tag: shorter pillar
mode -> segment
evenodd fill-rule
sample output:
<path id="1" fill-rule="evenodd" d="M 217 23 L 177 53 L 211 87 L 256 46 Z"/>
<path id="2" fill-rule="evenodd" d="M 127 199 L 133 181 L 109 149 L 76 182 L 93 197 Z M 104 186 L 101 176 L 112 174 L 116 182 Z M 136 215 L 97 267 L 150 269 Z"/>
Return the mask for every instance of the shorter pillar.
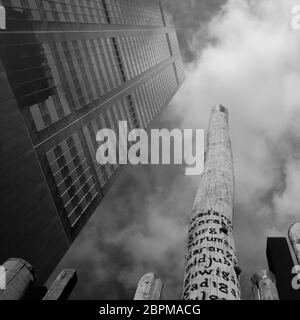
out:
<path id="1" fill-rule="evenodd" d="M 292 245 L 293 251 L 296 258 L 298 264 L 300 265 L 300 222 L 295 222 L 290 228 L 288 232 L 288 236 Z"/>
<path id="2" fill-rule="evenodd" d="M 69 296 L 73 290 L 77 282 L 77 277 L 76 270 L 72 269 L 67 269 L 62 271 L 52 285 L 43 299 L 44 300 L 66 300 L 70 297 Z"/>
<path id="3" fill-rule="evenodd" d="M 33 267 L 27 262 L 21 259 L 11 258 L 3 264 L 4 269 L 5 281 L 5 289 L 0 290 L 0 300 L 19 300 L 23 299 L 28 291 L 32 286 L 35 280 L 34 271 Z"/>
<path id="4" fill-rule="evenodd" d="M 162 280 L 158 278 L 153 273 L 149 273 L 145 275 L 140 279 L 134 298 L 134 300 L 160 300 L 163 286 L 163 284 Z"/>
<path id="5" fill-rule="evenodd" d="M 276 280 L 274 275 L 271 271 L 263 270 L 253 275 L 251 279 L 254 298 L 254 300 L 279 300 L 278 292 L 277 289 L 276 284 Z"/>
<path id="6" fill-rule="evenodd" d="M 6 29 L 6 11 L 5 6 L 4 8 L 1 4 L 0 6 L 0 30 L 2 29 Z"/>

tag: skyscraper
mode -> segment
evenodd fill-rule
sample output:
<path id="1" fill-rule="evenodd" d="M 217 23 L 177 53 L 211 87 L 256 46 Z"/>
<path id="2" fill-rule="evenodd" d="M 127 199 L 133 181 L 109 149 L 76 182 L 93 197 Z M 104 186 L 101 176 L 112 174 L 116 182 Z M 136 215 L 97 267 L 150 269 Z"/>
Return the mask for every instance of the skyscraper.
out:
<path id="1" fill-rule="evenodd" d="M 183 299 L 188 300 L 216 300 L 220 299 L 231 300 L 240 300 L 240 287 L 239 280 L 240 268 L 238 267 L 233 236 L 233 227 L 232 223 L 234 199 L 234 180 L 233 159 L 229 134 L 228 115 L 228 111 L 223 105 L 218 105 L 212 109 L 207 138 L 208 139 L 207 148 L 205 156 L 205 167 L 200 179 L 200 183 L 194 203 L 193 207 L 188 236 L 185 270 Z"/>
<path id="2" fill-rule="evenodd" d="M 0 0 L 0 5 L 5 7 L 7 18 L 6 30 L 0 30 L 0 97 L 1 167 L 0 262 L 14 256 L 27 260 L 36 268 L 40 282 L 46 279 L 101 201 L 114 181 L 120 169 L 117 165 L 99 165 L 96 160 L 96 132 L 102 128 L 118 129 L 118 121 L 127 120 L 131 128 L 146 128 L 162 107 L 169 103 L 181 84 L 184 77 L 182 61 L 172 18 L 165 10 L 161 1 L 148 0 Z"/>

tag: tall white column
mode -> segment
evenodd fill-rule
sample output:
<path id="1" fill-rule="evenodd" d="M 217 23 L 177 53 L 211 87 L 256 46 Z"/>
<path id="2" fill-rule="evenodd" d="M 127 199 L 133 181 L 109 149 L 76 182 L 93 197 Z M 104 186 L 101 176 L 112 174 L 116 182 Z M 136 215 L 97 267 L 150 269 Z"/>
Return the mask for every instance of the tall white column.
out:
<path id="1" fill-rule="evenodd" d="M 215 300 L 219 299 L 234 300 L 240 300 L 240 292 L 239 275 L 241 271 L 238 266 L 233 237 L 233 228 L 232 224 L 234 197 L 234 182 L 233 159 L 229 134 L 228 115 L 228 111 L 223 105 L 218 105 L 212 109 L 207 138 L 207 148 L 205 158 L 205 167 L 200 179 L 199 188 L 194 203 L 190 223 L 186 255 L 185 272 L 183 294 L 183 299 L 190 300 Z"/>

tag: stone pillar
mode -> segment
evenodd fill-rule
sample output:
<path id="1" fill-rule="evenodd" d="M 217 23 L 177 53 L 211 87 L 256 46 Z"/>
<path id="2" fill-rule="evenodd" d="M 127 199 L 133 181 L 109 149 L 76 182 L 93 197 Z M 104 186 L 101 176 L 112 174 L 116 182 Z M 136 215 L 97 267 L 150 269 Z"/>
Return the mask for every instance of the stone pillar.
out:
<path id="1" fill-rule="evenodd" d="M 295 222 L 290 228 L 288 232 L 288 236 L 290 240 L 292 246 L 293 252 L 299 265 L 300 265 L 300 222 Z"/>
<path id="2" fill-rule="evenodd" d="M 158 278 L 152 273 L 149 273 L 145 275 L 140 279 L 135 295 L 134 300 L 160 300 L 163 286 L 163 284 L 162 280 Z"/>
<path id="3" fill-rule="evenodd" d="M 2 29 L 6 29 L 6 11 L 5 6 L 4 8 L 1 4 L 0 6 L 0 30 Z"/>
<path id="4" fill-rule="evenodd" d="M 223 105 L 218 105 L 212 109 L 207 137 L 207 148 L 205 156 L 205 166 L 204 171 L 200 178 L 200 183 L 194 203 L 191 217 L 187 243 L 183 297 L 184 300 L 215 300 L 221 299 L 230 300 L 240 300 L 240 292 L 239 275 L 241 271 L 238 265 L 233 237 L 233 229 L 232 222 L 234 198 L 234 182 L 233 159 L 229 134 L 228 115 L 228 111 Z"/>
<path id="5" fill-rule="evenodd" d="M 35 280 L 33 268 L 30 264 L 25 261 L 21 259 L 16 259 L 12 258 L 5 262 L 3 266 L 4 266 L 6 275 L 5 274 L 6 282 L 6 289 L 0 291 L 0 300 L 19 300 L 23 299 L 28 291 L 32 286 Z"/>
<path id="6" fill-rule="evenodd" d="M 274 275 L 271 271 L 263 270 L 253 275 L 251 279 L 254 298 L 254 300 L 279 300 L 278 292 L 277 289 L 276 284 L 276 280 Z"/>
<path id="7" fill-rule="evenodd" d="M 48 291 L 43 299 L 44 300 L 67 300 L 72 292 L 78 280 L 76 270 L 74 269 L 66 269 L 61 272 Z"/>

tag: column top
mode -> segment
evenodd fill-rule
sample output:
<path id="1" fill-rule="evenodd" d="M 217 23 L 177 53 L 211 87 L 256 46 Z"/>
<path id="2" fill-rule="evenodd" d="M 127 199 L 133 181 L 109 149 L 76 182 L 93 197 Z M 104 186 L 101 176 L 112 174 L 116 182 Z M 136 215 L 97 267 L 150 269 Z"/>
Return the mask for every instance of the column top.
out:
<path id="1" fill-rule="evenodd" d="M 212 108 L 214 112 L 215 111 L 222 112 L 226 114 L 228 114 L 228 110 L 224 105 L 220 104 L 217 105 Z"/>
<path id="2" fill-rule="evenodd" d="M 289 229 L 288 234 L 290 238 L 296 240 L 300 239 L 300 222 L 296 222 L 292 224 Z"/>
<path id="3" fill-rule="evenodd" d="M 272 282 L 276 283 L 276 279 L 275 276 L 271 271 L 267 270 L 262 270 L 254 274 L 251 278 L 252 283 L 255 284 L 256 284 L 263 279 L 270 279 Z"/>

